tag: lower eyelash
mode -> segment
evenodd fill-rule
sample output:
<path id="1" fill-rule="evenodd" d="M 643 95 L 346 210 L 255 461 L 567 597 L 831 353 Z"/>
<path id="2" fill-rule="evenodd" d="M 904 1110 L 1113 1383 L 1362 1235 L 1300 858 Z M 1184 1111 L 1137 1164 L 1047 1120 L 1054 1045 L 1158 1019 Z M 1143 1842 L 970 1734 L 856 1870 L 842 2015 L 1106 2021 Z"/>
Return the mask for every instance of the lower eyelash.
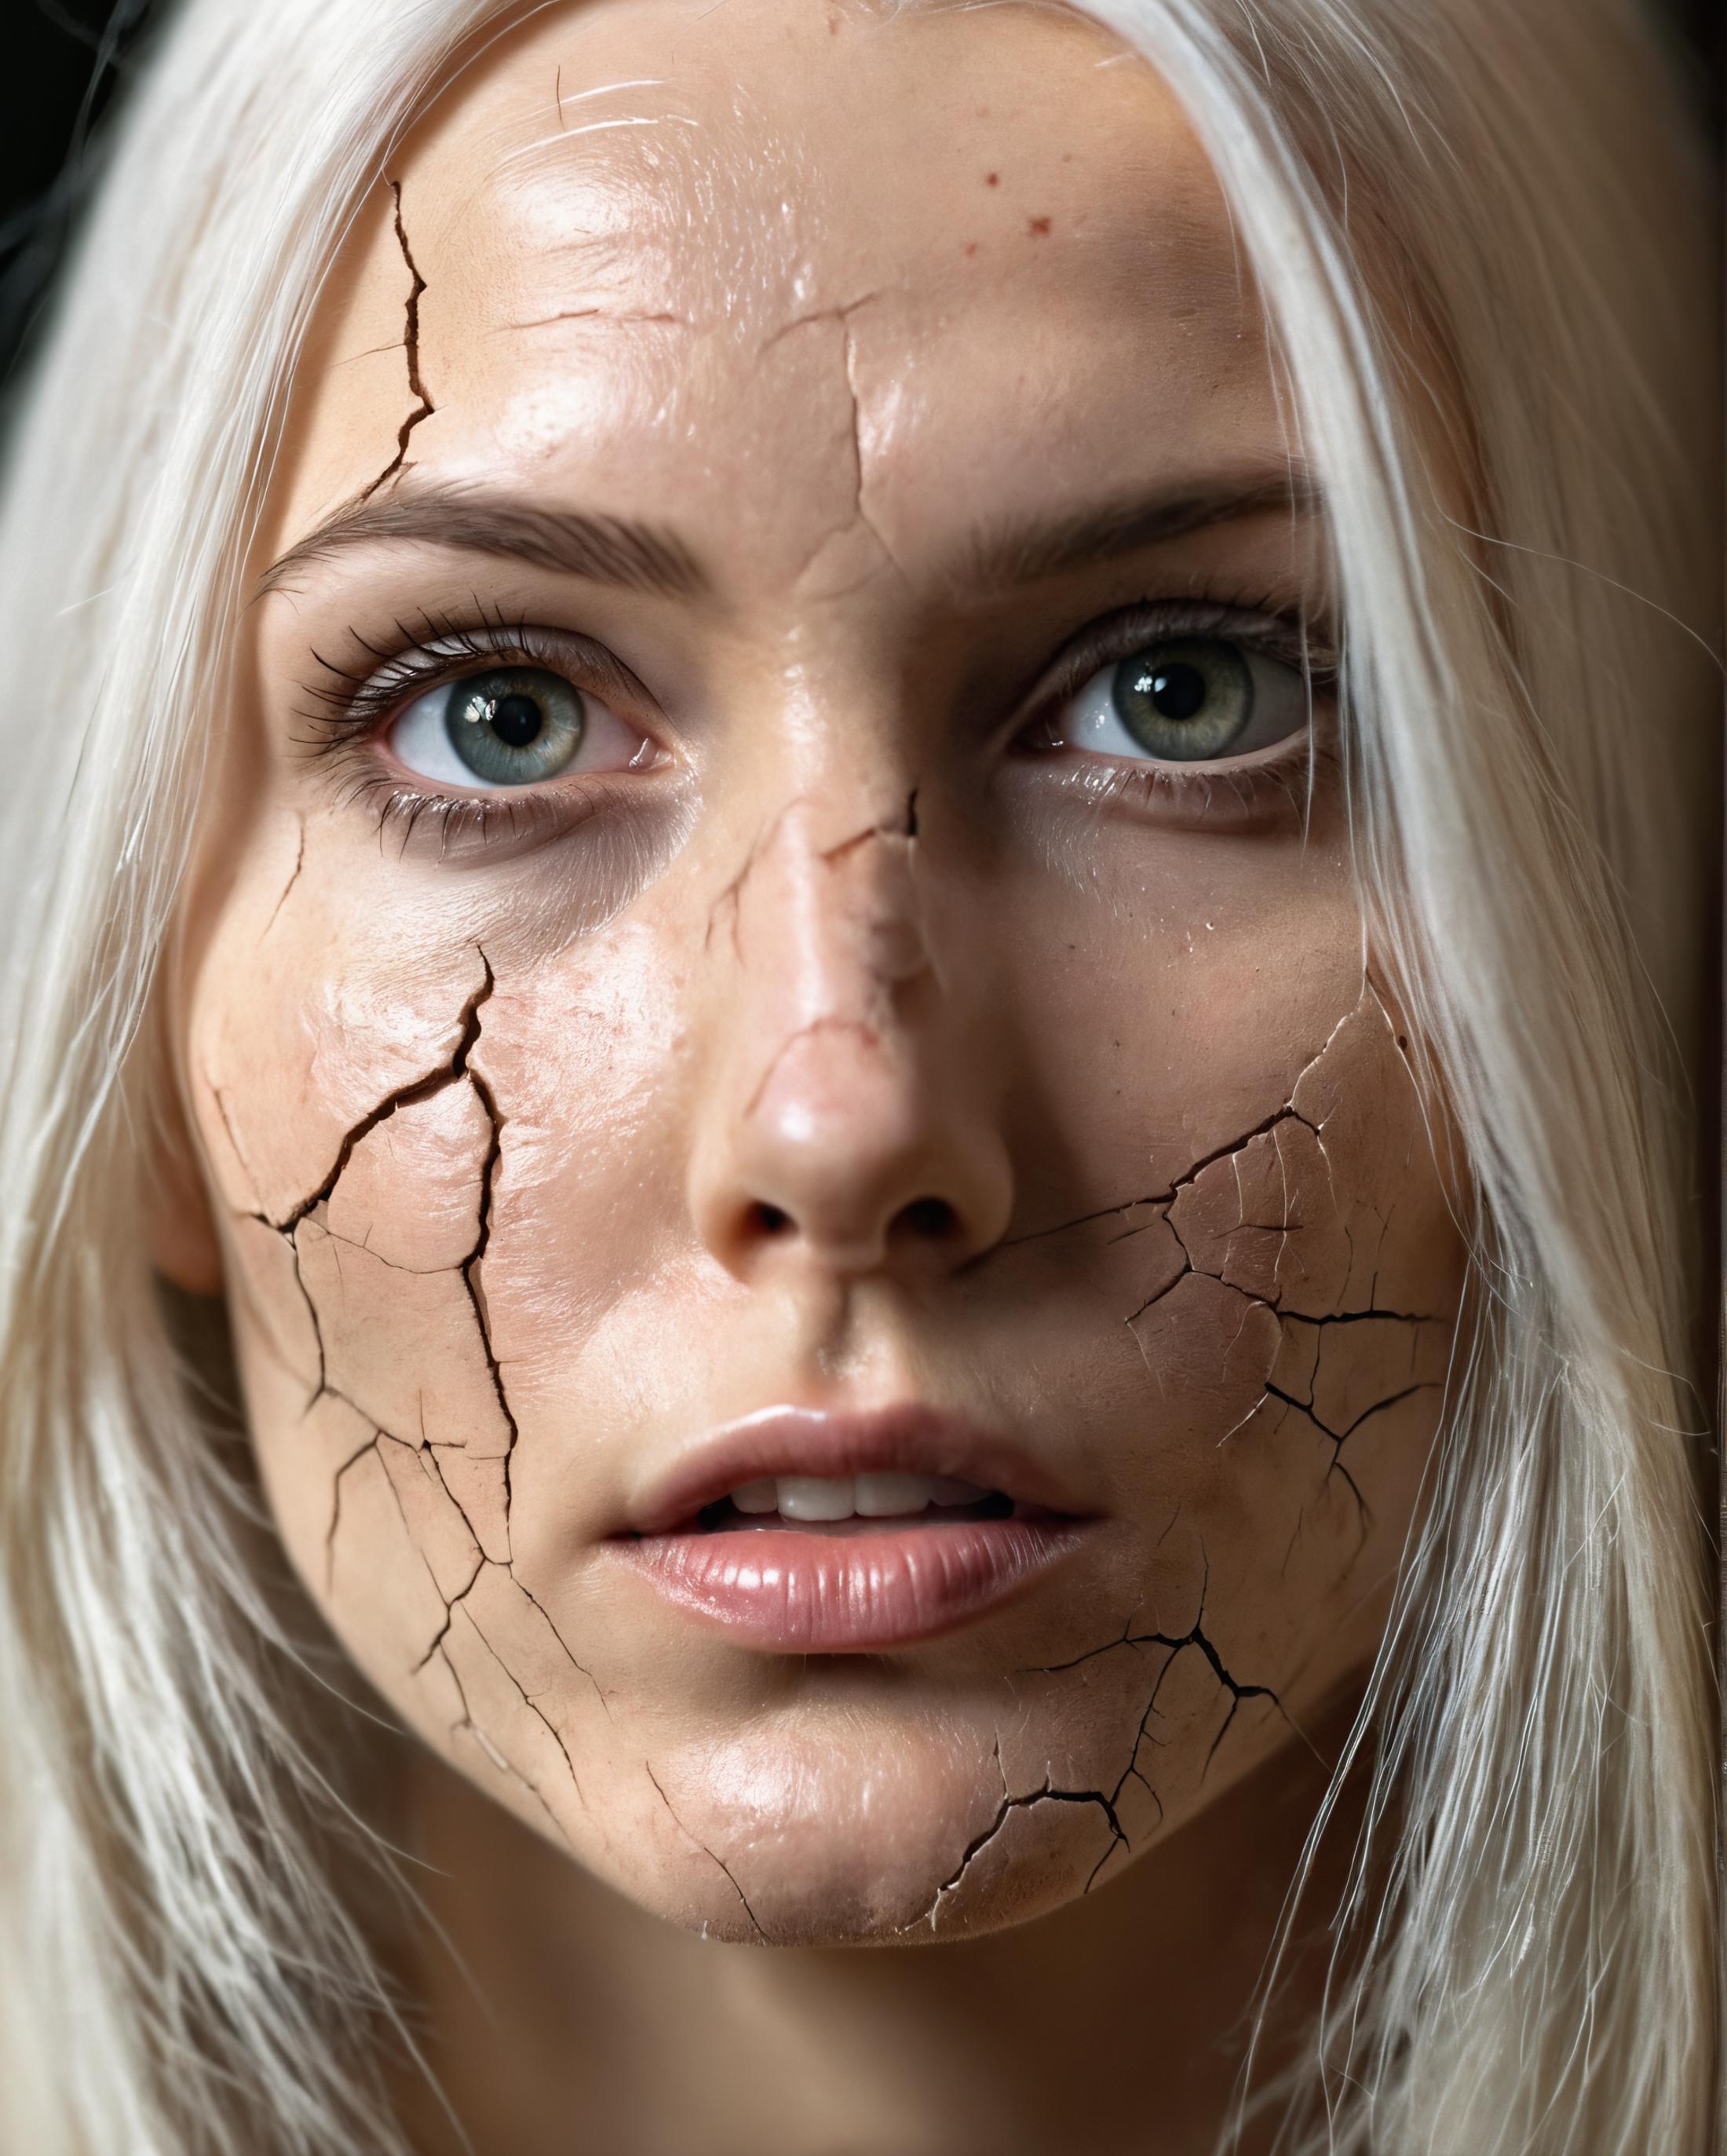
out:
<path id="1" fill-rule="evenodd" d="M 387 834 L 396 834 L 402 854 L 427 825 L 436 829 L 440 859 L 456 846 L 504 839 L 531 842 L 573 830 L 598 812 L 598 800 L 579 780 L 564 783 L 554 795 L 536 787 L 475 797 L 420 793 L 365 756 L 364 748 L 355 744 L 353 752 L 365 761 L 351 769 L 339 794 L 342 806 L 366 803 L 377 821 L 381 845 Z M 331 745 L 338 752 L 350 745 L 338 741 Z"/>
<path id="2" fill-rule="evenodd" d="M 1068 771 L 1066 783 L 1084 793 L 1089 804 L 1099 812 L 1117 804 L 1141 808 L 1161 807 L 1175 811 L 1184 822 L 1203 823 L 1219 808 L 1245 820 L 1263 814 L 1279 795 L 1304 826 L 1319 772 L 1340 762 L 1336 751 L 1307 732 L 1290 737 L 1289 752 L 1267 762 L 1237 768 L 1186 768 L 1172 763 L 1114 762 L 1100 757 L 1084 758 L 1085 768 Z"/>

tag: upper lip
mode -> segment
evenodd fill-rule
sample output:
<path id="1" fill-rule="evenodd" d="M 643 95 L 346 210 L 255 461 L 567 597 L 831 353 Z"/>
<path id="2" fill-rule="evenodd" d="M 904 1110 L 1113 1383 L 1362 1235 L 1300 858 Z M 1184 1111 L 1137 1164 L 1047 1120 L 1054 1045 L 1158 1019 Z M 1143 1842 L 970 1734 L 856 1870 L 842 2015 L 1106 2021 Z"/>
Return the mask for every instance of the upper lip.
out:
<path id="1" fill-rule="evenodd" d="M 1047 1471 L 1012 1443 L 947 1410 L 914 1402 L 869 1409 L 823 1409 L 774 1405 L 711 1431 L 654 1479 L 632 1507 L 625 1531 L 643 1535 L 669 1532 L 748 1481 L 781 1476 L 838 1477 L 862 1473 L 897 1471 L 960 1478 L 1027 1504 L 1073 1515 L 1078 1509 Z"/>

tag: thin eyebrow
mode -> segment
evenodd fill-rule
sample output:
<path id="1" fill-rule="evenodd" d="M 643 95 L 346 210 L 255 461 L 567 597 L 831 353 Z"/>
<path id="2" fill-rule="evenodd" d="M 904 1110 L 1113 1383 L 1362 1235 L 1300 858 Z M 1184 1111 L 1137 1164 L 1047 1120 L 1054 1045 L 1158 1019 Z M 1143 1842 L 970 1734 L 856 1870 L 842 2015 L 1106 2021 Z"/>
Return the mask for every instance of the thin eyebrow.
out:
<path id="1" fill-rule="evenodd" d="M 1291 463 L 1117 499 L 1055 521 L 1033 519 L 987 526 L 973 535 L 967 562 L 968 579 L 985 588 L 1015 587 L 1099 564 L 1213 526 L 1276 510 L 1299 520 L 1316 513 L 1323 499 L 1317 480 L 1305 467 Z"/>
<path id="2" fill-rule="evenodd" d="M 550 509 L 515 498 L 428 482 L 412 489 L 350 504 L 296 542 L 262 575 L 259 595 L 283 588 L 298 569 L 365 545 L 410 543 L 486 554 L 603 584 L 674 597 L 693 597 L 708 589 L 708 578 L 677 533 L 648 523 L 571 509 Z"/>

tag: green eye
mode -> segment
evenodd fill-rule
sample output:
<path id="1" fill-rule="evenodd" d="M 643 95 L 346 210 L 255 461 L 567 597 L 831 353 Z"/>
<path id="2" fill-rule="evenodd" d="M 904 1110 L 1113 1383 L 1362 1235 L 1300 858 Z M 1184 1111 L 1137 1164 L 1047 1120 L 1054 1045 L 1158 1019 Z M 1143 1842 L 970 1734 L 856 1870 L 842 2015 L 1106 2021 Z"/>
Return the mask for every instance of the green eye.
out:
<path id="1" fill-rule="evenodd" d="M 1109 691 L 1116 716 L 1132 739 L 1149 754 L 1164 760 L 1195 761 L 1215 758 L 1227 753 L 1248 728 L 1254 711 L 1254 682 L 1248 662 L 1237 644 L 1216 639 L 1190 639 L 1160 642 L 1116 665 Z"/>
<path id="2" fill-rule="evenodd" d="M 580 750 L 586 730 L 585 701 L 580 691 L 557 675 L 539 668 L 507 668 L 469 676 L 433 694 L 442 700 L 444 731 L 459 762 L 474 778 L 488 785 L 525 785 L 544 780 L 562 769 Z"/>
<path id="3" fill-rule="evenodd" d="M 1063 732 L 1069 745 L 1116 757 L 1176 763 L 1207 762 L 1243 755 L 1277 744 L 1306 728 L 1309 691 L 1300 670 L 1249 646 L 1219 636 L 1166 637 L 1150 643 L 1093 675 L 1074 697 Z"/>

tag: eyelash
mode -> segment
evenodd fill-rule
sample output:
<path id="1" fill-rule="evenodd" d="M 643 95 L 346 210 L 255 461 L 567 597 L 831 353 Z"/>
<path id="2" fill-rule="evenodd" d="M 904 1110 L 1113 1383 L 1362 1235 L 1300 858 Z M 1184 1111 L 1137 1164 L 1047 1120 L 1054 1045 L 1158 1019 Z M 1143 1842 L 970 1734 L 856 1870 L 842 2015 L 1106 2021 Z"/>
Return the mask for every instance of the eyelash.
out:
<path id="1" fill-rule="evenodd" d="M 423 824 L 438 829 L 441 851 L 456 841 L 504 839 L 533 842 L 574 829 L 598 810 L 602 788 L 591 780 L 567 778 L 556 788 L 530 788 L 489 795 L 459 796 L 423 790 L 367 753 L 367 743 L 412 699 L 478 666 L 511 662 L 547 667 L 612 701 L 631 696 L 628 677 L 602 647 L 574 633 L 540 630 L 525 620 L 490 608 L 475 595 L 473 623 L 428 612 L 393 624 L 401 643 L 395 651 L 381 650 L 356 629 L 347 631 L 355 651 L 375 663 L 365 674 L 312 652 L 323 678 L 304 685 L 311 703 L 294 714 L 312 731 L 306 745 L 315 757 L 335 765 L 340 805 L 369 804 L 382 834 L 394 829 L 403 850 Z"/>
<path id="2" fill-rule="evenodd" d="M 1335 685 L 1337 663 L 1330 649 L 1316 638 L 1311 620 L 1302 611 L 1281 605 L 1269 594 L 1250 598 L 1204 589 L 1181 601 L 1141 601 L 1088 624 L 1059 655 L 1039 703 L 1070 699 L 1093 674 L 1156 639 L 1186 636 L 1225 636 L 1249 646 L 1306 675 L 1319 693 Z"/>
<path id="3" fill-rule="evenodd" d="M 322 678 L 305 685 L 312 704 L 295 714 L 312 730 L 311 752 L 342 771 L 342 804 L 369 802 L 383 831 L 395 828 L 404 848 L 422 824 L 435 823 L 444 849 L 455 839 L 540 839 L 573 829 L 598 810 L 600 787 L 578 779 L 497 795 L 455 796 L 419 790 L 366 752 L 366 743 L 410 700 L 479 665 L 514 662 L 546 666 L 612 700 L 630 696 L 628 678 L 602 647 L 570 632 L 551 633 L 491 608 L 475 595 L 472 622 L 428 613 L 393 624 L 401 640 L 394 651 L 381 650 L 356 629 L 347 632 L 356 652 L 373 664 L 364 674 L 312 652 Z M 1036 694 L 1033 714 L 1014 722 L 1021 741 L 1061 709 L 1091 675 L 1157 637 L 1226 634 L 1305 675 L 1314 705 L 1336 685 L 1338 662 L 1304 613 L 1274 600 L 1203 589 L 1181 601 L 1143 601 L 1090 624 L 1061 652 Z M 1172 801 L 1187 808 L 1224 783 L 1245 808 L 1271 786 L 1293 797 L 1285 759 L 1238 774 L 1152 763 L 1116 766 L 1090 757 L 1079 780 L 1097 801 Z"/>
<path id="4" fill-rule="evenodd" d="M 567 668 L 572 654 L 591 657 L 590 673 L 616 676 L 618 669 L 604 665 L 602 649 L 582 638 L 538 630 L 526 621 L 489 610 L 477 597 L 474 603 L 481 631 L 449 617 L 423 613 L 413 624 L 398 620 L 394 625 L 402 641 L 396 652 L 380 650 L 355 629 L 347 632 L 356 650 L 376 663 L 368 673 L 359 675 L 314 651 L 311 657 L 327 679 L 305 685 L 316 707 L 296 714 L 317 731 L 319 752 L 335 749 L 382 725 L 411 695 L 459 677 L 469 665 L 515 660 L 554 668 Z"/>
<path id="5" fill-rule="evenodd" d="M 1337 688 L 1340 669 L 1338 654 L 1307 613 L 1272 596 L 1202 587 L 1181 601 L 1140 601 L 1088 625 L 1063 651 L 1038 694 L 1028 752 L 1048 754 L 1059 742 L 1038 743 L 1034 729 L 1053 725 L 1056 716 L 1094 675 L 1157 639 L 1185 636 L 1225 636 L 1295 670 L 1306 683 L 1311 716 Z M 1156 806 L 1189 823 L 1205 823 L 1222 801 L 1225 816 L 1252 820 L 1279 796 L 1304 824 L 1309 805 L 1294 781 L 1304 764 L 1309 798 L 1315 770 L 1336 754 L 1312 724 L 1272 760 L 1233 770 L 1151 762 L 1117 763 L 1094 755 L 1076 759 L 1065 780 L 1097 810 L 1120 804 L 1143 811 Z"/>

